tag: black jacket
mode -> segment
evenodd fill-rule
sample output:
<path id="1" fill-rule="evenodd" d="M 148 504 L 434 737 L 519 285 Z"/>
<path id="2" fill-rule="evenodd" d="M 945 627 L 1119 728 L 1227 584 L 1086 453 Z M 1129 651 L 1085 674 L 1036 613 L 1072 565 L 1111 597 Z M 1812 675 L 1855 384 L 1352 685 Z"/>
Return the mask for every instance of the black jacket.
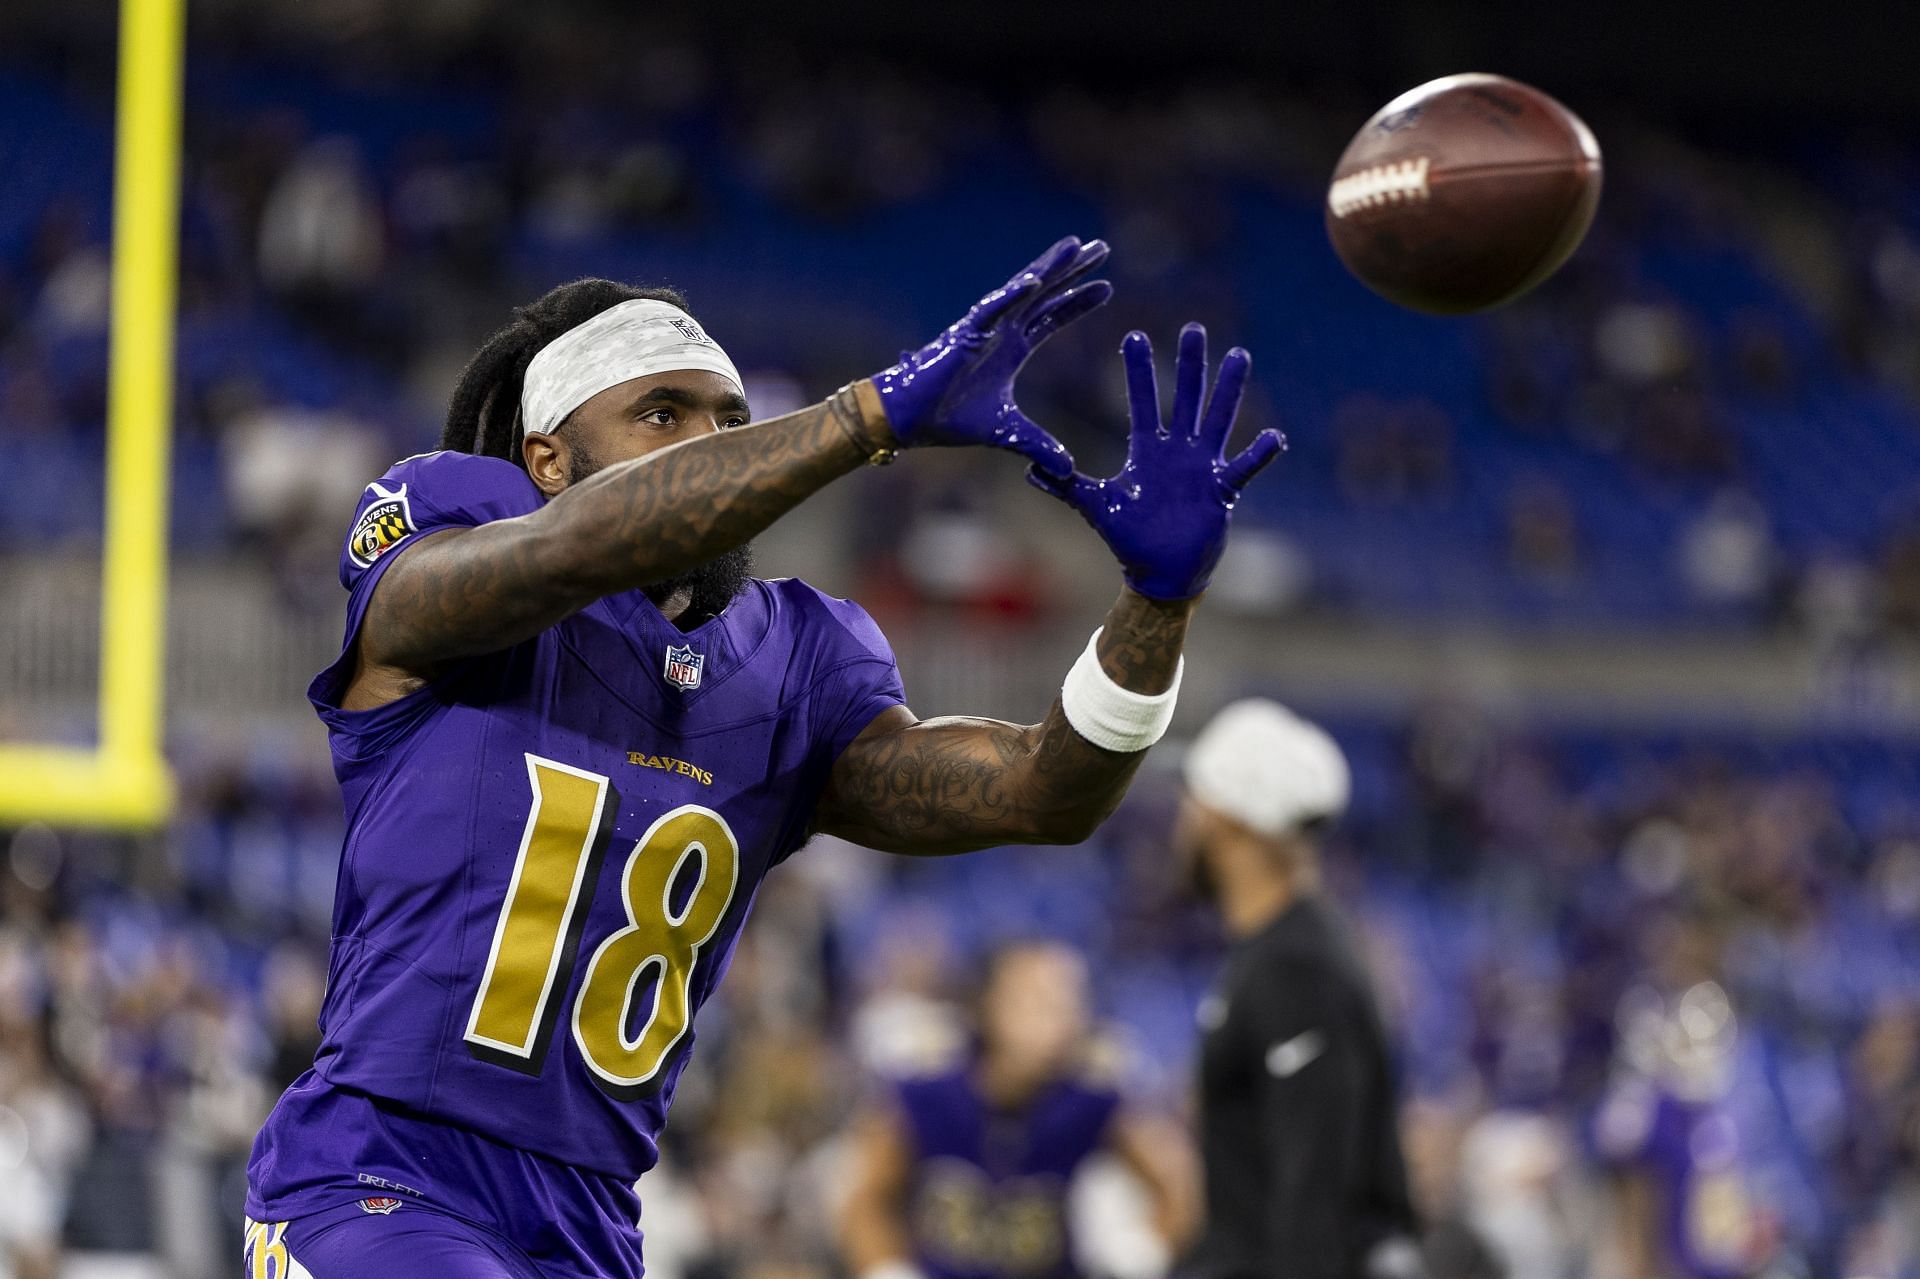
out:
<path id="1" fill-rule="evenodd" d="M 1357 1279 L 1367 1273 L 1366 1258 L 1382 1241 L 1416 1234 L 1397 1126 L 1397 1085 L 1382 1020 L 1366 972 L 1339 922 L 1325 905 L 1309 896 L 1234 949 L 1214 991 L 1201 1006 L 1201 1145 L 1205 1165 L 1207 1221 L 1204 1235 L 1180 1272 L 1198 1279 Z"/>

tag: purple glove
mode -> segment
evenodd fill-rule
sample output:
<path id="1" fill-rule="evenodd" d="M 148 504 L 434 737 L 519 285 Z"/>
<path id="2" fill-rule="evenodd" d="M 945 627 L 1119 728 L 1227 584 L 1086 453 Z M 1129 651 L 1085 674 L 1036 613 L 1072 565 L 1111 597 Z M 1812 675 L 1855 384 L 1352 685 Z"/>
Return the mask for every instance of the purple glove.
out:
<path id="1" fill-rule="evenodd" d="M 1127 461 L 1116 477 L 1097 480 L 1077 472 L 1064 479 L 1030 468 L 1029 481 L 1077 510 L 1118 556 L 1128 585 L 1141 595 L 1160 600 L 1188 599 L 1202 593 L 1224 549 L 1231 511 L 1245 485 L 1286 447 L 1283 435 L 1266 429 L 1232 460 L 1223 457 L 1251 367 L 1251 355 L 1237 346 L 1226 354 L 1203 419 L 1200 411 L 1206 375 L 1206 332 L 1200 324 L 1189 324 L 1181 331 L 1172 417 L 1162 426 L 1150 342 L 1142 332 L 1129 333 L 1122 344 L 1130 401 L 1131 434 Z"/>
<path id="2" fill-rule="evenodd" d="M 1013 384 L 1017 373 L 1034 350 L 1055 331 L 1100 306 L 1112 295 L 1111 285 L 1104 281 L 1075 283 L 1106 260 L 1108 245 L 1068 236 L 1005 285 L 986 296 L 961 319 L 917 352 L 903 353 L 900 363 L 872 377 L 899 447 L 986 445 L 1010 449 L 1025 456 L 1041 473 L 1065 478 L 1073 473 L 1072 455 L 1050 434 L 1026 417 L 1014 403 Z"/>

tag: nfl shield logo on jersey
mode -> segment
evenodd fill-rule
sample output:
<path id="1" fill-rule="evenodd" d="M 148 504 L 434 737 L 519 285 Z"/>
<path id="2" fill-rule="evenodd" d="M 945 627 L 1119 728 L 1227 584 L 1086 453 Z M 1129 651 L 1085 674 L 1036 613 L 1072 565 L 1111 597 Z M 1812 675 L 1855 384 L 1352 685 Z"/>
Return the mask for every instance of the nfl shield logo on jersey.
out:
<path id="1" fill-rule="evenodd" d="M 363 1211 L 369 1214 L 390 1215 L 401 1205 L 402 1201 L 395 1197 L 382 1196 L 363 1199 L 358 1202 Z"/>
<path id="2" fill-rule="evenodd" d="M 689 644 L 678 647 L 670 647 L 666 653 L 664 674 L 667 681 L 683 690 L 693 690 L 700 685 L 705 655 L 693 651 Z"/>

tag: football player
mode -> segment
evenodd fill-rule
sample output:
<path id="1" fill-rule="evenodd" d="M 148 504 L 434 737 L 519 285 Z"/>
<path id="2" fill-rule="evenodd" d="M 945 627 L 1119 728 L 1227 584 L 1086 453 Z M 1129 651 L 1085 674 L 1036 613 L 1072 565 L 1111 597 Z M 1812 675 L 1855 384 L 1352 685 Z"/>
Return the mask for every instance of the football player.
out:
<path id="1" fill-rule="evenodd" d="M 642 1272 L 635 1180 L 657 1161 L 656 1140 L 693 1042 L 691 1019 L 721 978 L 762 877 L 817 832 L 915 855 L 1082 840 L 1110 812 L 1171 715 L 1189 616 L 1221 552 L 1235 498 L 1282 445 L 1269 431 L 1231 459 L 1223 453 L 1249 369 L 1245 351 L 1229 351 L 1207 402 L 1204 331 L 1182 331 L 1172 412 L 1162 423 L 1146 336 L 1125 339 L 1133 431 L 1127 465 L 1109 480 L 1076 473 L 1067 451 L 1017 409 L 1013 380 L 1038 343 L 1106 300 L 1105 244 L 1065 239 L 902 362 L 799 411 L 754 424 L 735 365 L 671 292 L 588 279 L 559 287 L 521 311 L 478 352 L 455 390 L 440 451 L 401 461 L 365 491 L 339 565 L 350 598 L 342 651 L 308 691 L 327 729 L 349 820 L 337 886 L 322 1043 L 312 1068 L 286 1091 L 257 1139 L 249 1169 L 247 1253 L 255 1275 L 605 1276 Z M 886 641 L 862 609 L 795 581 L 750 578 L 745 543 L 834 478 L 907 449 L 995 445 L 1025 457 L 1032 482 L 1080 511 L 1120 559 L 1126 584 L 1045 717 L 1030 725 L 913 715 Z"/>

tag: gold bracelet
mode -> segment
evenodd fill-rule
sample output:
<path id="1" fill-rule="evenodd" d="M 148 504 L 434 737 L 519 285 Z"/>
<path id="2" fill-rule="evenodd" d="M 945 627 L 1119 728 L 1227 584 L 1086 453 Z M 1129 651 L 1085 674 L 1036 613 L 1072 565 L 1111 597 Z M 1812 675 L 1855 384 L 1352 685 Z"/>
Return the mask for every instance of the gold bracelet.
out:
<path id="1" fill-rule="evenodd" d="M 884 418 L 884 408 L 870 380 L 846 384 L 827 399 L 829 409 L 860 451 L 865 454 L 867 465 L 887 465 L 896 460 L 899 450 L 893 447 L 873 445 L 862 424 L 868 416 L 876 414 Z M 851 407 L 846 403 L 849 398 L 853 401 Z"/>

